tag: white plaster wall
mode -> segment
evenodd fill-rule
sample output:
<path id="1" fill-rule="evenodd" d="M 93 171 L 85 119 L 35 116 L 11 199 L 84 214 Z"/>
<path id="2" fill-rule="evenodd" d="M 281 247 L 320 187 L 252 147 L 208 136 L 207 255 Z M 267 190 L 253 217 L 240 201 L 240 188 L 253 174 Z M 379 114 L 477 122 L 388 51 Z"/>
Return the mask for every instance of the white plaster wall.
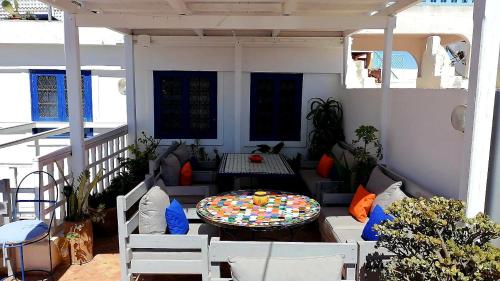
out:
<path id="1" fill-rule="evenodd" d="M 387 161 L 389 166 L 406 177 L 437 194 L 454 198 L 458 198 L 464 140 L 464 135 L 452 128 L 450 118 L 453 107 L 466 102 L 466 91 L 454 89 L 438 90 L 404 89 L 391 89 L 391 117 L 389 133 L 389 147 L 385 148 L 388 155 Z M 380 89 L 350 89 L 343 92 L 341 100 L 344 104 L 346 137 L 348 141 L 353 138 L 355 129 L 361 124 L 371 124 L 380 129 Z"/>
<path id="2" fill-rule="evenodd" d="M 251 46 L 243 46 L 242 55 L 242 99 L 241 112 L 235 112 L 234 81 L 234 48 L 230 46 L 194 46 L 184 47 L 156 44 L 146 47 L 136 45 L 135 52 L 136 74 L 136 94 L 138 131 L 144 131 L 150 135 L 154 135 L 154 113 L 153 70 L 165 70 L 218 71 L 218 140 L 202 140 L 202 145 L 208 146 L 207 152 L 216 147 L 220 152 L 235 152 L 234 136 L 236 123 L 241 124 L 241 143 L 243 151 L 251 151 L 259 142 L 249 142 L 250 78 L 252 72 L 275 72 L 304 73 L 302 99 L 303 103 L 302 112 L 302 134 L 301 141 L 286 143 L 284 152 L 291 155 L 299 152 L 303 154 L 306 150 L 307 129 L 309 125 L 305 118 L 309 107 L 309 102 L 312 97 L 337 97 L 341 90 L 340 77 L 342 70 L 342 46 L 314 47 L 284 47 L 276 43 L 273 47 Z M 162 140 L 162 145 L 168 145 L 172 140 Z M 271 146 L 277 142 L 268 142 Z"/>

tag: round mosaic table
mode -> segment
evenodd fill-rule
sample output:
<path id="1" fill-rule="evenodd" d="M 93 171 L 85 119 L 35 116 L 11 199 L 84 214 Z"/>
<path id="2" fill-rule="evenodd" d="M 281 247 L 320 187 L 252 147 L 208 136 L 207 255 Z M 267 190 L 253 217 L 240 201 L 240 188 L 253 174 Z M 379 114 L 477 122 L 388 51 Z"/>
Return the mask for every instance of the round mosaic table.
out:
<path id="1" fill-rule="evenodd" d="M 267 231 L 279 229 L 295 227 L 306 224 L 315 220 L 320 215 L 320 206 L 318 202 L 313 199 L 306 196 L 290 193 L 274 191 L 266 191 L 269 196 L 269 202 L 265 205 L 259 206 L 253 204 L 253 195 L 255 191 L 251 190 L 239 190 L 205 198 L 197 204 L 197 214 L 206 222 L 220 227 L 234 229 L 246 229 L 256 231 Z"/>

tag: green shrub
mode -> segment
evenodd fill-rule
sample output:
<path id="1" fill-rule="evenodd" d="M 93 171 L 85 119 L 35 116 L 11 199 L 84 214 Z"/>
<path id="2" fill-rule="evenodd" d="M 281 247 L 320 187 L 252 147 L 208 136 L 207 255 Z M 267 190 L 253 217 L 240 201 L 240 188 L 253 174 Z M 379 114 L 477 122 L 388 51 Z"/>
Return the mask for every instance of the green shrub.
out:
<path id="1" fill-rule="evenodd" d="M 393 281 L 399 280 L 426 281 L 456 281 L 475 281 L 498 280 L 500 276 L 500 249 L 494 247 L 489 241 L 500 237 L 500 225 L 495 223 L 484 214 L 479 214 L 472 218 L 466 218 L 465 213 L 465 205 L 462 201 L 447 199 L 440 197 L 435 197 L 431 199 L 419 199 L 409 198 L 393 203 L 386 211 L 395 218 L 393 222 L 388 221 L 374 227 L 380 234 L 380 239 L 375 247 L 385 247 L 395 254 L 388 262 L 382 264 L 382 280 Z"/>

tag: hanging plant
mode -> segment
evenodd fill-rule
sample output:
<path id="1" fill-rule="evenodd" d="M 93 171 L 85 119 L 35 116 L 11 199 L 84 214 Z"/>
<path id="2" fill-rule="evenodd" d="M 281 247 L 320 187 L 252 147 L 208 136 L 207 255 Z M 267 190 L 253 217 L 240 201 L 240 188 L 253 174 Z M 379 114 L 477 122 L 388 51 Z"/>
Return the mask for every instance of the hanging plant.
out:
<path id="1" fill-rule="evenodd" d="M 309 134 L 309 157 L 312 159 L 318 159 L 325 153 L 329 152 L 336 143 L 345 139 L 343 128 L 343 109 L 341 103 L 331 98 L 326 100 L 319 98 L 313 98 L 311 104 L 310 111 L 307 115 L 307 119 L 312 121 L 314 127 Z"/>

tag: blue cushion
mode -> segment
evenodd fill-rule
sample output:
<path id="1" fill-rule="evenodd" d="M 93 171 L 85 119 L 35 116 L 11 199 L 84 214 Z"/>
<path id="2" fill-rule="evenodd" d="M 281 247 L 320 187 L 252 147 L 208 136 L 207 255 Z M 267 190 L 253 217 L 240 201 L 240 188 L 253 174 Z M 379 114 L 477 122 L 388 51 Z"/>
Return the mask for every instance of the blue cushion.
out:
<path id="1" fill-rule="evenodd" d="M 18 244 L 26 241 L 30 241 L 35 239 L 40 238 L 47 233 L 48 229 L 48 225 L 44 222 L 39 220 L 22 220 L 9 223 L 4 225 L 0 227 L 0 245 L 9 244 Z"/>
<path id="2" fill-rule="evenodd" d="M 379 237 L 379 233 L 372 228 L 376 225 L 379 224 L 387 220 L 392 221 L 395 219 L 393 217 L 387 214 L 385 214 L 384 210 L 378 205 L 376 205 L 376 206 L 371 213 L 368 221 L 363 230 L 362 234 L 362 238 L 367 241 L 377 241 Z"/>
<path id="3" fill-rule="evenodd" d="M 170 206 L 166 208 L 165 215 L 167 224 L 170 234 L 187 234 L 189 230 L 189 223 L 181 204 L 175 199 L 170 203 Z"/>

